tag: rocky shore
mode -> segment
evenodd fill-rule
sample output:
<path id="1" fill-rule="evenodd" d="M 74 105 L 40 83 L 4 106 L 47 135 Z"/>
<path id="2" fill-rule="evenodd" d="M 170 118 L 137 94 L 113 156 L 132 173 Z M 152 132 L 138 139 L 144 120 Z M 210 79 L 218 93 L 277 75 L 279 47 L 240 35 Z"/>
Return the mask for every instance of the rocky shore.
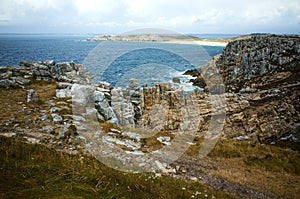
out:
<path id="1" fill-rule="evenodd" d="M 95 144 L 101 136 L 101 143 L 116 146 L 132 154 L 145 154 L 156 150 L 164 146 L 170 146 L 175 137 L 184 133 L 193 135 L 193 139 L 184 143 L 189 145 L 198 140 L 206 138 L 210 127 L 212 118 L 225 116 L 221 137 L 253 143 L 269 143 L 274 144 L 278 141 L 300 142 L 300 94 L 300 41 L 299 37 L 295 37 L 272 35 L 254 35 L 249 39 L 233 41 L 228 44 L 221 55 L 214 57 L 212 61 L 200 69 L 187 71 L 186 74 L 196 77 L 192 82 L 197 86 L 203 88 L 204 92 L 196 90 L 187 95 L 179 87 L 173 87 L 171 83 L 157 83 L 152 87 L 142 86 L 133 78 L 126 89 L 114 88 L 106 82 L 95 83 L 87 70 L 81 65 L 70 62 L 58 63 L 54 61 L 34 62 L 21 61 L 19 66 L 10 66 L 0 67 L 0 88 L 3 96 L 1 108 L 8 112 L 1 115 L 0 134 L 5 136 L 18 138 L 28 142 L 45 144 L 70 153 L 93 153 Z M 188 178 L 181 167 L 172 167 L 161 162 L 156 164 L 156 168 L 164 173 L 178 173 Z M 224 103 L 217 106 L 212 106 L 211 98 L 218 96 L 225 98 Z M 213 177 L 207 177 L 203 174 L 204 181 L 209 181 Z M 210 82 L 219 82 L 218 89 Z M 9 92 L 13 93 L 14 99 L 9 99 Z M 218 79 L 217 72 L 222 76 L 223 80 Z M 258 193 L 252 193 L 257 196 L 266 197 Z M 215 120 L 223 125 L 222 119 Z M 249 197 L 242 186 L 241 189 L 245 191 L 245 196 Z M 226 182 L 229 188 L 230 183 Z"/>

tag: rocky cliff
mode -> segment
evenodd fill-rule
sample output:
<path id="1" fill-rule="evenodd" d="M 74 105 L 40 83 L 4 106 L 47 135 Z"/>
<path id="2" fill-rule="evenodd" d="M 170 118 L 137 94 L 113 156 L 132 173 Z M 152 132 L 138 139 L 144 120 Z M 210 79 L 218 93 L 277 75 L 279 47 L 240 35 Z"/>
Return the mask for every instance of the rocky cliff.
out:
<path id="1" fill-rule="evenodd" d="M 299 104 L 300 72 L 300 37 L 296 36 L 270 35 L 254 35 L 247 39 L 230 42 L 226 47 L 221 55 L 214 57 L 212 61 L 200 69 L 186 72 L 196 77 L 194 84 L 211 91 L 213 85 L 206 85 L 206 79 L 209 82 L 213 81 L 216 71 L 221 75 L 227 92 L 226 97 L 227 101 L 226 114 L 226 121 L 223 136 L 231 138 L 256 140 L 258 141 L 275 140 L 280 138 L 299 141 L 299 124 L 300 108 Z"/>

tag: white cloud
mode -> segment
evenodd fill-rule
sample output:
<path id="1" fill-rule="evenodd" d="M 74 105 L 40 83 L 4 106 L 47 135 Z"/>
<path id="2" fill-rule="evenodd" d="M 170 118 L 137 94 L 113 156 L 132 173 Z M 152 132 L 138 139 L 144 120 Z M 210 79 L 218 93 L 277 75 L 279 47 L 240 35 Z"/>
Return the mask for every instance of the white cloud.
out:
<path id="1" fill-rule="evenodd" d="M 43 23 L 43 29 L 46 26 L 59 28 L 60 25 L 64 28 L 71 26 L 79 31 L 84 31 L 81 26 L 98 27 L 102 27 L 107 31 L 111 31 L 130 30 L 131 28 L 148 27 L 160 27 L 186 32 L 195 32 L 199 31 L 214 32 L 250 32 L 259 30 L 271 32 L 274 31 L 292 31 L 299 34 L 300 30 L 299 24 L 300 20 L 300 0 L 288 0 L 284 1 L 280 0 L 247 0 L 243 1 L 231 0 L 224 1 L 218 0 L 201 1 L 197 0 L 122 0 L 115 1 L 111 0 L 0 0 L 0 26 L 38 26 Z"/>

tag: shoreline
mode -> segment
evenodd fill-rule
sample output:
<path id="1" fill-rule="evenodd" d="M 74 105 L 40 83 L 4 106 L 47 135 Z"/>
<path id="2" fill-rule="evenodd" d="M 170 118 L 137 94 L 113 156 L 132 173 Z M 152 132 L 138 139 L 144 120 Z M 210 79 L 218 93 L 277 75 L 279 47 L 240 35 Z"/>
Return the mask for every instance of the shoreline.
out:
<path id="1" fill-rule="evenodd" d="M 158 42 L 161 43 L 166 43 L 183 44 L 194 44 L 206 46 L 220 46 L 224 47 L 229 43 L 227 42 L 221 42 L 209 41 L 205 41 L 189 40 L 190 41 L 184 40 L 176 40 L 172 41 L 168 41 Z"/>
<path id="2" fill-rule="evenodd" d="M 131 42 L 141 42 L 160 43 L 164 43 L 183 44 L 194 44 L 208 46 L 220 46 L 224 47 L 232 40 L 230 39 L 219 38 L 217 39 L 206 39 L 195 37 L 172 36 L 153 35 L 129 35 L 125 36 L 107 36 L 88 38 L 85 40 L 90 41 L 96 41 L 94 42 L 101 41 L 110 41 Z"/>

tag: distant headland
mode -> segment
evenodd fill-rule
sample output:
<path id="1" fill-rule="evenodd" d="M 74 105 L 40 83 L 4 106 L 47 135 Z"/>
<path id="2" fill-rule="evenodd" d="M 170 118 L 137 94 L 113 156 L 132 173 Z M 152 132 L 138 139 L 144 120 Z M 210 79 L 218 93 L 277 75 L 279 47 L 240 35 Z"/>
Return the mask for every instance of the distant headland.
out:
<path id="1" fill-rule="evenodd" d="M 234 37 L 230 38 L 202 38 L 194 36 L 178 35 L 170 35 L 148 34 L 137 34 L 135 35 L 105 35 L 98 37 L 98 36 L 91 38 L 87 38 L 87 41 L 116 41 L 137 42 L 158 42 L 171 43 L 190 44 L 194 43 L 202 45 L 203 45 L 226 46 L 228 42 L 233 41 L 239 39 L 245 39 L 249 37 L 250 37 L 250 35 Z"/>

